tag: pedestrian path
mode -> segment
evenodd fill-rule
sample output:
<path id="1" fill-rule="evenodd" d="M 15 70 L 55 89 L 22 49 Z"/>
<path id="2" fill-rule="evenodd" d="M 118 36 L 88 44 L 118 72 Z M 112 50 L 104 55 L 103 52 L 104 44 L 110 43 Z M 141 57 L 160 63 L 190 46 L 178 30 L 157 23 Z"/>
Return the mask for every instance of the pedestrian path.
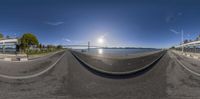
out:
<path id="1" fill-rule="evenodd" d="M 177 53 L 178 54 L 183 55 L 187 57 L 195 59 L 199 59 L 200 61 L 200 53 L 195 53 L 189 52 L 185 52 L 173 50 L 173 52 Z"/>
<path id="2" fill-rule="evenodd" d="M 187 70 L 196 75 L 200 76 L 200 60 L 199 59 L 195 59 L 184 55 L 176 52 L 174 50 L 173 52 L 174 56 L 177 61 Z"/>

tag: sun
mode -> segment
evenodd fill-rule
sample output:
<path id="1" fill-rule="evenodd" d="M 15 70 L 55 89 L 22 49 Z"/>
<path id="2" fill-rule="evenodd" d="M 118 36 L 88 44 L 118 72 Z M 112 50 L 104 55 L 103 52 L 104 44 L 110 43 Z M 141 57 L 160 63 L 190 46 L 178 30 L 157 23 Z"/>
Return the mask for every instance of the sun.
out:
<path id="1" fill-rule="evenodd" d="M 98 42 L 99 44 L 103 44 L 104 42 L 104 38 L 100 37 L 99 39 L 98 37 Z"/>

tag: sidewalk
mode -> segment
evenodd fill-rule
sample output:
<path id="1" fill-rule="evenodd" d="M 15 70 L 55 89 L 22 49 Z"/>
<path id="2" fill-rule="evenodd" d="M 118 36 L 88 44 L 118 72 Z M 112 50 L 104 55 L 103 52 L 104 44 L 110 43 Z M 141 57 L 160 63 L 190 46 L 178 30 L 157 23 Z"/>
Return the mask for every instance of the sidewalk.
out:
<path id="1" fill-rule="evenodd" d="M 200 60 L 200 53 L 195 53 L 189 52 L 185 52 L 173 50 L 172 51 L 180 55 L 183 55 L 187 57 Z"/>
<path id="2" fill-rule="evenodd" d="M 46 53 L 40 54 L 30 55 L 26 56 L 28 57 L 28 60 L 32 60 L 36 59 L 47 56 L 53 55 L 60 52 L 65 51 L 63 50 L 59 50 L 57 51 Z"/>
<path id="3" fill-rule="evenodd" d="M 63 51 L 65 50 L 58 50 L 60 51 L 51 52 L 43 54 L 28 55 L 27 57 L 27 54 L 0 54 L 0 60 L 5 61 L 16 61 L 14 62 L 18 61 L 16 62 L 23 61 L 34 60 L 40 58 L 50 56 Z"/>
<path id="4" fill-rule="evenodd" d="M 200 75 L 200 59 L 197 59 L 193 58 L 193 56 L 192 55 L 187 53 L 185 54 L 186 53 L 182 53 L 179 51 L 172 51 L 172 52 L 176 58 L 178 62 L 179 61 L 181 64 L 182 65 L 191 72 L 195 74 L 196 74 Z"/>
<path id="5" fill-rule="evenodd" d="M 22 59 L 27 60 L 27 55 L 25 54 L 0 54 L 0 60 L 9 61 L 21 61 Z"/>

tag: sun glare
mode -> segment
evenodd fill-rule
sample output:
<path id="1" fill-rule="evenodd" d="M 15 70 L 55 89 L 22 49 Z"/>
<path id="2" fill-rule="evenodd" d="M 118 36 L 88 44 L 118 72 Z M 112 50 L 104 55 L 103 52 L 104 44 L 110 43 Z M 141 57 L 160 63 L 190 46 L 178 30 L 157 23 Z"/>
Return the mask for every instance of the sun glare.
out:
<path id="1" fill-rule="evenodd" d="M 103 54 L 103 49 L 98 49 L 98 54 Z"/>
<path id="2" fill-rule="evenodd" d="M 100 44 L 103 44 L 104 42 L 104 38 L 101 37 L 100 39 L 99 37 L 97 42 Z"/>

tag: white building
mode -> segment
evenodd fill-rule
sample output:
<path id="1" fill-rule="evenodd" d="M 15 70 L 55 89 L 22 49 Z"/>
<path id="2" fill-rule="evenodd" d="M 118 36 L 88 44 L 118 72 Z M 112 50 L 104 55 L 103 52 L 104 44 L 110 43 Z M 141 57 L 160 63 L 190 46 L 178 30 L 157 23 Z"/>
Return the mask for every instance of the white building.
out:
<path id="1" fill-rule="evenodd" d="M 0 40 L 0 53 L 13 53 L 17 52 L 17 46 L 19 43 L 18 39 L 4 39 Z"/>

